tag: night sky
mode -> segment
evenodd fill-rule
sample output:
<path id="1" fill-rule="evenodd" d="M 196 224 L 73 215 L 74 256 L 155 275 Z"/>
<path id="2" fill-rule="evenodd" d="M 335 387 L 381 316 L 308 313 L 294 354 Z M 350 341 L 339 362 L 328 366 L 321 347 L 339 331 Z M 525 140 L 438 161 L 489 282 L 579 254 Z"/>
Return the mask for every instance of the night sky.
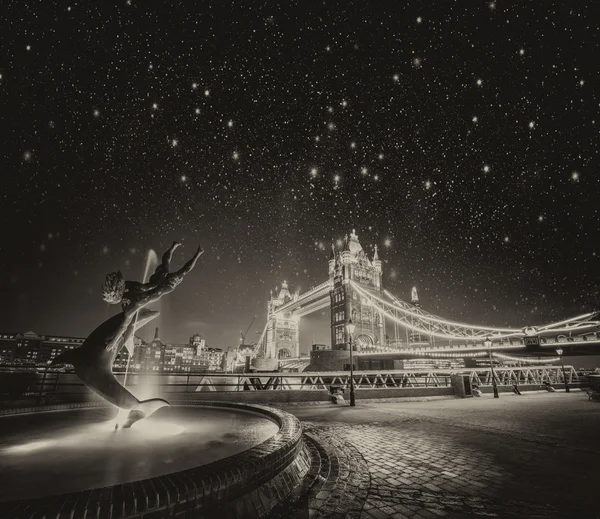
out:
<path id="1" fill-rule="evenodd" d="M 284 280 L 303 290 L 326 279 L 330 246 L 354 228 L 369 255 L 377 243 L 384 263 L 384 286 L 405 300 L 417 284 L 424 309 L 465 323 L 516 326 L 542 324 L 590 311 L 597 300 L 599 223 L 600 37 L 593 2 L 357 2 L 190 2 L 176 1 L 64 2 L 4 0 L 0 10 L 0 158 L 2 166 L 1 331 L 84 336 L 116 309 L 101 301 L 100 289 L 106 273 L 121 268 L 127 278 L 141 280 L 148 248 L 160 254 L 175 239 L 183 242 L 173 261 L 177 269 L 201 245 L 206 249 L 195 270 L 162 302 L 161 337 L 168 342 L 184 342 L 197 330 L 215 347 L 237 345 L 239 334 L 257 314 L 249 339 L 264 326 L 269 291 Z M 305 321 L 303 342 L 329 342 L 328 311 Z"/>

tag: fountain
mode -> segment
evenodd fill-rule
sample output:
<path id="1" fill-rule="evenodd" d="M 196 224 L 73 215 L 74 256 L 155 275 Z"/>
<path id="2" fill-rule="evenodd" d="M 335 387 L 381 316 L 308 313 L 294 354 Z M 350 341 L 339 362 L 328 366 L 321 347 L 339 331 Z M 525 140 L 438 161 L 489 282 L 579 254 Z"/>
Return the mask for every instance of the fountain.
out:
<path id="1" fill-rule="evenodd" d="M 288 497 L 309 471 L 313 455 L 304 442 L 301 424 L 295 417 L 282 411 L 256 405 L 199 401 L 191 394 L 175 396 L 170 404 L 158 397 L 140 401 L 115 379 L 110 368 L 119 348 L 133 338 L 135 331 L 158 315 L 145 307 L 173 290 L 193 267 L 201 252 L 200 248 L 183 269 L 172 274 L 162 271 L 156 282 L 160 264 L 147 284 L 124 281 L 119 273 L 113 273 L 105 293 L 110 301 L 123 302 L 123 312 L 108 319 L 89 335 L 80 348 L 58 358 L 56 364 L 70 362 L 86 386 L 102 398 L 85 402 L 58 404 L 49 408 L 4 410 L 0 415 L 0 471 L 4 482 L 0 491 L 0 517 L 8 519 L 26 517 L 99 517 L 114 518 L 194 516 L 211 517 L 224 513 L 228 516 L 263 516 Z M 145 283 L 155 254 L 149 252 L 143 279 Z M 124 428 L 113 427 L 125 418 Z"/>

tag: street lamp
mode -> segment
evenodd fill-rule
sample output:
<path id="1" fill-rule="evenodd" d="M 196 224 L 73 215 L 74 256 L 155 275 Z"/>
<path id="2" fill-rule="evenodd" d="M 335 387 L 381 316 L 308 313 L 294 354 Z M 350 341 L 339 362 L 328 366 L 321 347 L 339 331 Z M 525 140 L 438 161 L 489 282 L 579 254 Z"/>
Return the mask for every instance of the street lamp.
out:
<path id="1" fill-rule="evenodd" d="M 494 398 L 499 398 L 499 395 L 496 380 L 493 363 L 493 359 L 491 350 L 492 342 L 490 338 L 486 336 L 486 340 L 484 342 L 484 346 L 488 351 L 489 358 L 490 362 L 492 381 L 493 390 Z"/>
<path id="2" fill-rule="evenodd" d="M 355 330 L 355 326 L 351 318 L 346 325 L 346 330 L 349 336 L 350 356 L 350 406 L 356 406 L 355 399 L 354 387 L 353 372 L 353 347 L 352 340 L 353 334 Z"/>
<path id="3" fill-rule="evenodd" d="M 561 361 L 561 364 L 563 376 L 565 389 L 565 392 L 570 392 L 570 389 L 567 380 L 562 353 L 563 355 L 563 349 L 559 347 L 560 348 L 556 348 L 556 351 Z"/>

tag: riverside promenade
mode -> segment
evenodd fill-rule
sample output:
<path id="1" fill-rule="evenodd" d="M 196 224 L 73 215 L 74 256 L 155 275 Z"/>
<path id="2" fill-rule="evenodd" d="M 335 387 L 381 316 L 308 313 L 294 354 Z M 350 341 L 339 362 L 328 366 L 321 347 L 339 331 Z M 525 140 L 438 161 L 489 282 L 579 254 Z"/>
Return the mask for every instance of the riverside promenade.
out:
<path id="1" fill-rule="evenodd" d="M 359 401 L 356 408 L 319 403 L 281 406 L 302 420 L 308 435 L 318 441 L 324 451 L 319 482 L 295 509 L 283 511 L 281 517 L 396 519 L 491 517 L 508 518 L 600 518 L 600 507 L 598 503 L 600 459 L 600 403 L 588 401 L 586 393 L 577 389 L 569 393 L 528 392 L 522 395 L 504 394 L 496 400 L 489 393 L 480 398 L 454 399 Z"/>

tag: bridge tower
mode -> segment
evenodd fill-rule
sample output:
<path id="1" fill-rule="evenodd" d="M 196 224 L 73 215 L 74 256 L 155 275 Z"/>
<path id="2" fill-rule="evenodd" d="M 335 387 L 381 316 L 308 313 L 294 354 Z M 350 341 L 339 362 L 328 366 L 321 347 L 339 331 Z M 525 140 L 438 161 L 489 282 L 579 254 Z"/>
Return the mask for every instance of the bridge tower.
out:
<path id="1" fill-rule="evenodd" d="M 331 342 L 333 350 L 346 350 L 349 340 L 345 325 L 351 318 L 355 326 L 354 340 L 357 350 L 377 349 L 385 346 L 385 325 L 384 316 L 367 301 L 363 301 L 350 283 L 351 280 L 366 290 L 378 295 L 382 294 L 382 264 L 379 258 L 377 245 L 371 261 L 362 247 L 354 230 L 350 236 L 346 236 L 343 250 L 337 253 L 332 245 L 332 253 L 329 263 L 329 273 L 332 289 L 330 293 L 331 305 Z"/>
<path id="2" fill-rule="evenodd" d="M 297 294 L 293 295 L 290 293 L 287 282 L 285 280 L 277 293 L 273 297 L 273 293 L 268 303 L 268 309 L 266 339 L 266 351 L 265 357 L 268 359 L 276 359 L 295 358 L 299 357 L 299 319 L 293 315 L 292 311 L 284 312 L 283 315 L 278 315 L 277 310 L 283 305 L 297 298 Z"/>

